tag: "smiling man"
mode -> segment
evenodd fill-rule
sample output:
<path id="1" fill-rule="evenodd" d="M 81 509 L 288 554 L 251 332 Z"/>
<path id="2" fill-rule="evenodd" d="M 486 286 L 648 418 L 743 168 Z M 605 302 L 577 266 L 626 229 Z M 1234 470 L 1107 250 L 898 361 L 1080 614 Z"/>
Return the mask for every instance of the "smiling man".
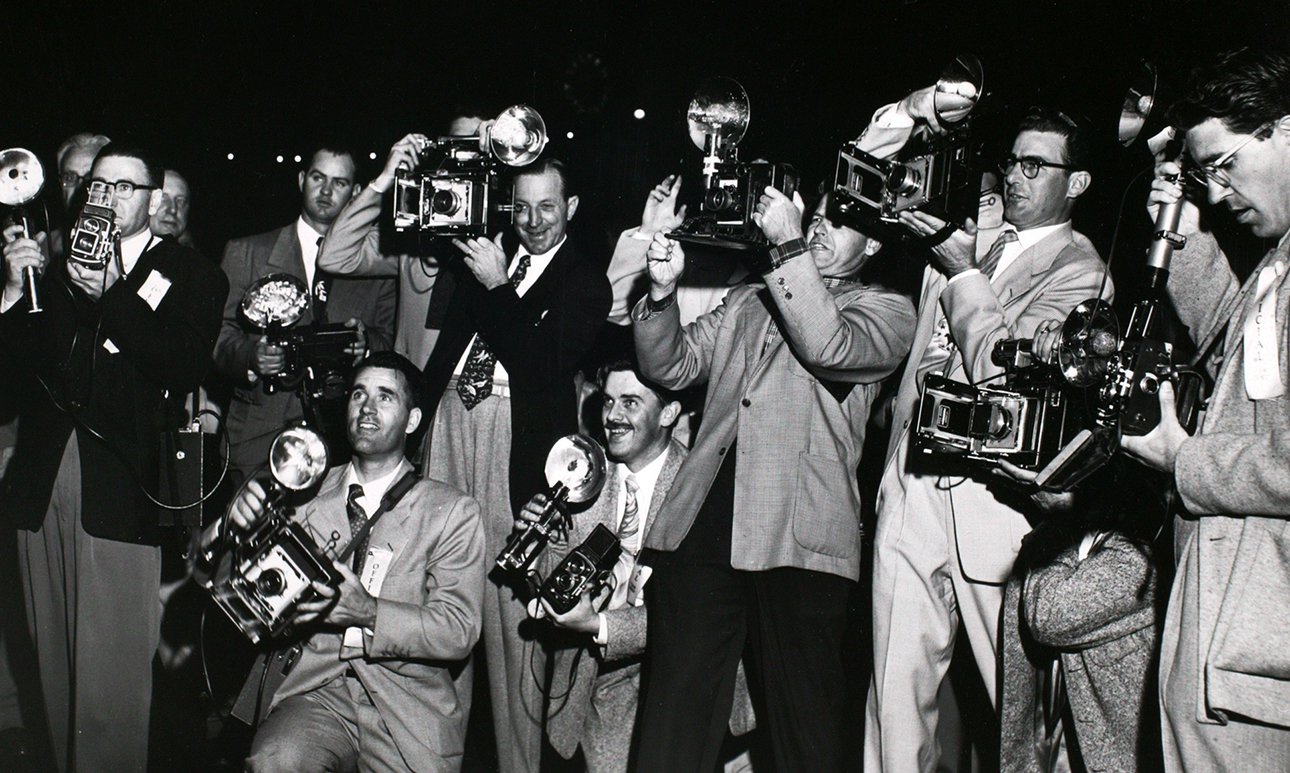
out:
<path id="1" fill-rule="evenodd" d="M 644 376 L 672 390 L 707 383 L 704 417 L 692 449 L 646 537 L 641 560 L 653 570 L 646 596 L 650 625 L 650 655 L 635 764 L 640 771 L 700 771 L 714 768 L 734 701 L 738 662 L 747 653 L 752 687 L 759 687 L 776 770 L 838 771 L 843 768 L 844 683 L 841 650 L 848 598 L 860 571 L 860 503 L 856 475 L 868 418 L 881 380 L 893 373 L 908 351 L 914 328 L 914 309 L 905 296 L 857 282 L 858 273 L 881 245 L 857 231 L 828 220 L 826 196 L 803 233 L 801 209 L 775 188 L 765 188 L 753 218 L 773 246 L 762 282 L 733 288 L 717 309 L 682 327 L 675 292 L 686 261 L 680 245 L 656 233 L 647 254 L 651 288 L 632 313 L 636 349 Z"/>
<path id="2" fill-rule="evenodd" d="M 455 281 L 442 330 L 426 368 L 429 406 L 435 406 L 426 474 L 461 488 L 480 501 L 489 556 L 496 556 L 504 547 L 514 515 L 533 494 L 546 489 L 543 463 L 554 441 L 578 429 L 573 376 L 593 344 L 610 307 L 610 288 L 601 265 L 579 252 L 567 235 L 579 202 L 564 163 L 548 156 L 516 172 L 513 183 L 514 231 L 519 243 L 512 251 L 503 245 L 503 234 L 455 242 L 464 257 L 450 265 Z M 487 588 L 484 636 L 500 768 L 505 773 L 538 771 L 541 749 L 541 686 L 532 676 L 545 670 L 539 644 L 520 633 L 526 606 L 511 586 L 498 580 Z"/>
<path id="3" fill-rule="evenodd" d="M 459 491 L 436 481 L 420 480 L 369 529 L 365 546 L 356 551 L 352 564 L 334 564 L 343 580 L 336 589 L 316 584 L 319 599 L 300 605 L 294 629 L 307 638 L 300 658 L 275 695 L 264 722 L 258 727 L 246 768 L 256 773 L 324 770 L 459 771 L 471 696 L 472 672 L 466 661 L 479 635 L 486 560 L 477 502 Z M 346 545 L 362 522 L 374 516 L 387 492 L 403 477 L 415 474 L 405 456 L 405 444 L 423 419 L 418 392 L 422 374 L 405 358 L 392 352 L 379 352 L 366 359 L 354 375 L 346 408 L 346 427 L 353 454 L 350 463 L 332 468 L 312 498 L 292 516 L 323 546 L 340 533 Z M 250 481 L 228 515 L 235 527 L 248 529 L 263 515 L 265 490 L 258 481 Z"/>
<path id="4" fill-rule="evenodd" d="M 397 289 L 392 278 L 338 277 L 315 267 L 320 246 L 339 212 L 356 192 L 354 155 L 343 147 L 323 146 L 311 155 L 307 168 L 299 172 L 297 180 L 302 199 L 301 214 L 293 223 L 265 233 L 228 242 L 222 264 L 231 285 L 215 355 L 216 369 L 235 386 L 227 416 L 230 468 L 235 485 L 265 462 L 271 442 L 284 425 L 304 417 L 304 405 L 296 392 L 284 389 L 269 394 L 259 382 L 265 377 L 280 374 L 286 366 L 285 351 L 266 340 L 262 332 L 250 326 L 241 314 L 242 298 L 254 283 L 270 273 L 285 273 L 302 280 L 309 289 L 310 306 L 297 324 L 298 329 L 329 323 L 344 323 L 358 332 L 358 340 L 350 351 L 357 357 L 369 349 L 388 349 L 392 342 Z M 329 440 L 340 438 L 336 445 L 344 445 L 340 427 L 328 427 Z M 317 414 L 308 417 L 318 426 Z"/>
<path id="5" fill-rule="evenodd" d="M 910 455 L 911 425 L 925 375 L 936 371 L 963 383 L 979 384 L 998 377 L 1003 369 L 990 361 L 997 340 L 1031 337 L 1041 321 L 1064 318 L 1077 303 L 1098 294 L 1105 268 L 1091 243 L 1071 227 L 1071 213 L 1092 181 L 1086 140 L 1080 127 L 1057 110 L 1039 108 L 1022 119 L 1010 151 L 1000 166 L 1004 187 L 1004 223 L 991 243 L 978 242 L 975 222 L 935 247 L 924 275 L 916 335 L 893 405 L 892 432 L 878 497 L 873 586 L 874 672 L 866 706 L 865 771 L 933 770 L 940 755 L 937 740 L 937 699 L 961 621 L 991 700 L 995 700 L 998 623 L 1004 585 L 1029 524 L 1018 503 L 986 485 L 988 477 L 964 477 L 961 467 Z M 918 122 L 932 120 L 931 91 L 916 92 L 894 108 Z M 921 212 L 901 213 L 901 223 L 918 235 L 931 235 L 944 223 Z"/>
<path id="6" fill-rule="evenodd" d="M 1242 284 L 1211 234 L 1201 229 L 1200 210 L 1193 201 L 1183 201 L 1179 228 L 1186 245 L 1174 253 L 1167 290 L 1176 310 L 1203 354 L 1199 363 L 1215 381 L 1208 408 L 1194 437 L 1176 422 L 1172 388 L 1161 387 L 1161 424 L 1147 436 L 1123 438 L 1123 448 L 1149 465 L 1172 474 L 1182 504 L 1174 524 L 1177 567 L 1162 638 L 1160 685 L 1167 770 L 1282 770 L 1290 766 L 1290 621 L 1279 603 L 1290 593 L 1290 538 L 1286 528 L 1290 510 L 1290 402 L 1285 389 L 1290 380 L 1290 134 L 1290 55 L 1246 49 L 1224 55 L 1194 72 L 1184 95 L 1171 111 L 1171 124 L 1184 135 L 1191 175 L 1204 186 L 1211 209 L 1221 206 L 1256 236 L 1277 241 Z M 1158 163 L 1149 201 L 1152 208 L 1181 199 L 1178 163 Z"/>

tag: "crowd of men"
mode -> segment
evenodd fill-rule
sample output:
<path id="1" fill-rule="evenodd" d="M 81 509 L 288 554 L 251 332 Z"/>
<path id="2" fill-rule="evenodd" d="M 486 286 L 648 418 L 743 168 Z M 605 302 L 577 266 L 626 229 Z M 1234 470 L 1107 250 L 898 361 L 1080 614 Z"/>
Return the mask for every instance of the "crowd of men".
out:
<path id="1" fill-rule="evenodd" d="M 919 392 L 930 373 L 972 386 L 998 381 L 1005 369 L 990 354 L 1000 340 L 1031 339 L 1036 357 L 1050 356 L 1060 324 L 1080 301 L 1114 295 L 1101 256 L 1071 218 L 1098 173 L 1086 126 L 1054 108 L 1033 108 L 1019 123 L 980 213 L 929 248 L 842 219 L 828 193 L 810 203 L 767 186 L 751 219 L 767 242 L 764 260 L 744 263 L 669 238 L 685 216 L 676 175 L 649 191 L 641 221 L 606 255 L 575 234 L 580 192 L 573 169 L 549 154 L 509 175 L 514 225 L 487 236 L 441 240 L 421 255 L 392 243 L 381 210 L 400 170 L 417 168 L 426 136 L 404 136 L 370 182 L 344 145 L 320 145 L 299 172 L 300 216 L 274 231 L 229 241 L 218 267 L 191 247 L 189 183 L 145 149 L 89 133 L 71 136 L 56 155 L 63 205 L 47 228 L 4 227 L 1 321 L 0 510 L 17 552 L 21 605 L 39 686 L 25 716 L 44 716 L 24 741 L 55 770 L 148 770 L 154 663 L 161 635 L 163 518 L 155 484 L 166 432 L 217 411 L 228 451 L 222 506 L 192 554 L 231 534 L 249 534 L 278 508 L 264 469 L 275 436 L 301 420 L 326 436 L 333 466 L 289 515 L 321 550 L 357 546 L 311 594 L 275 647 L 296 646 L 284 679 L 248 681 L 258 707 L 246 770 L 460 770 L 478 669 L 485 680 L 498 769 L 512 773 L 572 763 L 591 771 L 833 770 L 928 771 L 955 761 L 945 688 L 955 647 L 968 651 L 997 720 L 997 767 L 1007 770 L 1280 770 L 1290 765 L 1290 532 L 1290 418 L 1285 395 L 1290 345 L 1290 56 L 1243 49 L 1199 68 L 1168 119 L 1186 154 L 1158 157 L 1148 209 L 1184 201 L 1167 295 L 1214 386 L 1194 434 L 1177 421 L 1173 388 L 1160 387 L 1161 423 L 1142 437 L 1125 436 L 1115 463 L 1072 493 L 1047 492 L 1016 466 L 991 471 L 912 451 Z M 249 324 L 242 297 L 264 277 L 286 274 L 298 280 L 309 301 L 297 328 L 347 330 L 341 392 L 285 381 L 293 366 L 280 340 Z M 611 579 L 563 611 L 493 564 L 513 533 L 541 521 L 553 506 L 570 516 L 534 564 L 545 578 L 588 537 L 608 531 L 618 543 Z M 593 435 L 609 460 L 602 489 L 579 505 L 551 502 L 546 455 L 564 435 Z M 869 153 L 892 156 L 915 134 L 939 131 L 930 87 L 878 110 L 857 142 Z M 70 235 L 90 183 L 111 193 L 117 237 L 103 266 L 74 259 Z M 870 568 L 872 660 L 863 665 L 863 712 L 848 704 L 845 638 L 862 567 Z M 1242 282 L 1207 226 L 1224 217 L 1275 245 Z M 1161 522 L 1127 486 L 1154 481 L 1142 469 L 1161 471 L 1158 495 L 1172 494 L 1173 553 L 1157 539 Z M 22 757 L 14 672 L 0 657 L 0 740 Z M 869 279 L 876 264 L 924 258 L 927 264 L 914 297 Z M 899 229 L 918 238 L 943 233 L 946 222 L 915 209 L 901 213 Z M 447 133 L 488 132 L 482 116 L 460 115 Z M 751 757 L 729 741 L 757 729 Z M 861 535 L 865 506 L 877 513 L 873 539 Z M 30 272 L 43 310 L 32 314 Z"/>

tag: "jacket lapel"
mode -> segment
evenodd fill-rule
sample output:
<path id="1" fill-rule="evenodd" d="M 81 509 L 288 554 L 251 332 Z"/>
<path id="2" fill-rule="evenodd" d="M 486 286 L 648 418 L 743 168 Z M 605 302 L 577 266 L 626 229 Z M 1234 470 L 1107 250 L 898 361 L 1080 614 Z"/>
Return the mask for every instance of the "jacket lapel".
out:
<path id="1" fill-rule="evenodd" d="M 649 531 L 666 499 L 678 471 L 687 453 L 684 447 L 676 440 L 672 439 L 666 452 L 668 456 L 655 484 L 651 499 L 650 507 L 641 526 L 642 532 L 642 543 L 648 537 Z"/>
<path id="2" fill-rule="evenodd" d="M 308 530 L 312 532 L 316 543 L 325 548 L 324 552 L 334 557 L 348 544 L 350 537 L 346 507 L 344 485 L 348 464 L 332 469 L 320 488 L 317 494 L 303 509 L 304 519 Z"/>
<path id="3" fill-rule="evenodd" d="M 411 494 L 410 490 L 390 511 L 384 514 L 370 532 L 369 544 L 390 546 L 393 552 L 391 566 L 398 559 L 409 541 L 401 538 L 413 513 L 409 498 Z M 399 469 L 392 482 L 391 487 L 414 468 L 405 458 L 401 463 Z"/>
<path id="4" fill-rule="evenodd" d="M 305 280 L 308 275 L 305 269 L 302 252 L 296 232 L 296 224 L 293 220 L 293 223 L 280 229 L 267 261 L 267 266 L 270 272 L 283 272 L 291 274 Z M 312 305 L 305 313 L 301 319 L 299 324 L 308 324 L 312 322 Z"/>
<path id="5" fill-rule="evenodd" d="M 1001 306 L 1007 305 L 1014 297 L 1035 286 L 1032 277 L 1044 274 L 1050 270 L 1054 261 L 1058 255 L 1072 240 L 1072 225 L 1068 222 L 1024 251 L 991 282 Z"/>

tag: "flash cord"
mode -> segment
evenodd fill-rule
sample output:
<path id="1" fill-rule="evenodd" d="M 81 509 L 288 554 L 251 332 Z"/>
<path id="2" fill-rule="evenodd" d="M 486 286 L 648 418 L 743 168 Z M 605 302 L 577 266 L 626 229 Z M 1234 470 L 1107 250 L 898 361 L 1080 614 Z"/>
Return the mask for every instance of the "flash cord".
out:
<path id="1" fill-rule="evenodd" d="M 588 647 L 579 645 L 569 666 L 567 679 L 568 687 L 563 693 L 556 695 L 542 688 L 542 681 L 537 674 L 535 656 L 538 647 L 536 641 L 524 643 L 527 650 L 531 643 L 533 647 L 528 654 L 528 671 L 535 684 L 539 685 L 539 692 L 550 702 L 560 701 L 559 705 L 549 713 L 556 714 L 562 711 L 567 704 L 576 680 L 577 668 Z M 610 591 L 598 612 L 603 612 L 612 598 L 617 586 L 617 578 L 611 573 L 609 587 Z M 521 696 L 526 714 L 531 720 L 542 721 L 543 717 L 533 715 L 533 709 L 524 699 L 522 690 Z"/>

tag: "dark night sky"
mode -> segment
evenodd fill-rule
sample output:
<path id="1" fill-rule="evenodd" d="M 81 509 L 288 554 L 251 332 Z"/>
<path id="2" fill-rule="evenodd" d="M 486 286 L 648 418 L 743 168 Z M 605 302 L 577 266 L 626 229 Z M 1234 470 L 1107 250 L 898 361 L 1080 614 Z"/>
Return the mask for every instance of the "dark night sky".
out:
<path id="1" fill-rule="evenodd" d="M 46 157 L 72 131 L 92 130 L 154 146 L 195 184 L 194 225 L 204 251 L 217 254 L 226 238 L 285 223 L 296 207 L 294 153 L 304 153 L 312 137 L 339 136 L 383 159 L 390 143 L 411 130 L 439 134 L 456 102 L 481 104 L 491 112 L 525 100 L 543 113 L 553 138 L 548 152 L 571 158 L 584 177 L 584 219 L 612 231 L 631 225 L 648 187 L 672 170 L 697 178 L 700 156 L 685 137 L 683 113 L 696 84 L 709 75 L 735 76 L 749 91 L 753 115 L 743 154 L 796 163 L 811 186 L 831 173 L 837 146 L 861 128 L 874 108 L 932 80 L 955 52 L 972 51 L 984 62 L 990 110 L 1000 124 L 1012 109 L 1053 98 L 1113 130 L 1112 117 L 1133 62 L 1149 56 L 1176 80 L 1205 52 L 1240 44 L 1287 44 L 1290 10 L 1283 2 L 1164 0 L 1108 4 L 1011 0 L 988 3 L 942 0 L 837 3 L 719 4 L 697 1 L 682 4 L 449 2 L 189 4 L 157 1 L 120 5 L 25 1 L 10 4 L 0 28 L 6 100 L 0 116 L 0 144 L 28 146 Z M 1120 196 L 1112 172 L 1085 216 L 1087 231 L 1109 231 L 1108 213 Z M 375 174 L 377 162 L 368 162 L 360 176 Z M 638 106 L 647 112 L 644 121 L 630 117 Z"/>

